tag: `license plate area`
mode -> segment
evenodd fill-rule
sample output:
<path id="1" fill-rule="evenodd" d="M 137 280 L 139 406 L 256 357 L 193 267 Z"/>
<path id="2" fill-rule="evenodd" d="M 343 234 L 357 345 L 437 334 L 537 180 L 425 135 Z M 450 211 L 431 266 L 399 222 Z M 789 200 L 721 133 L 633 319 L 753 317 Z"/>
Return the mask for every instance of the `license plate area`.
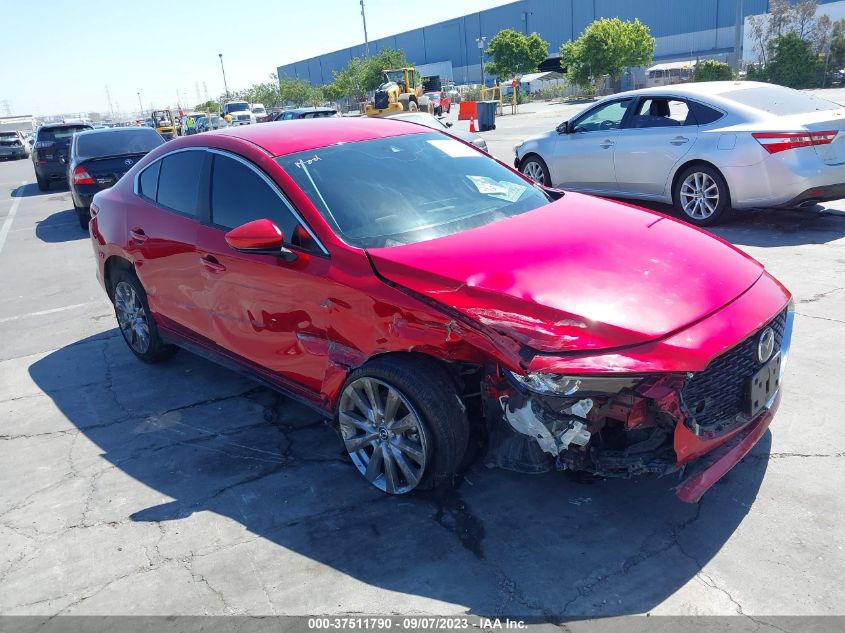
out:
<path id="1" fill-rule="evenodd" d="M 761 368 L 755 375 L 750 378 L 748 392 L 749 396 L 746 408 L 746 410 L 752 417 L 764 409 L 766 405 L 779 387 L 779 382 L 781 370 L 781 355 L 779 352 Z"/>

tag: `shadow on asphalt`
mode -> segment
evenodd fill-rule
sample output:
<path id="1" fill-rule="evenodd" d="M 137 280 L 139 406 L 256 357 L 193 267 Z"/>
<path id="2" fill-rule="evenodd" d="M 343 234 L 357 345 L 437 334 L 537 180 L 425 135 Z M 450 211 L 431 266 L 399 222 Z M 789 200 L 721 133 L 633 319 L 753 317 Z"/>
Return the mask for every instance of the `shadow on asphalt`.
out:
<path id="1" fill-rule="evenodd" d="M 54 213 L 37 223 L 35 230 L 36 236 L 44 242 L 51 243 L 56 243 L 72 241 L 89 238 L 89 234 L 80 228 L 76 212 L 73 208 L 66 210 Z"/>
<path id="2" fill-rule="evenodd" d="M 27 197 L 46 196 L 60 192 L 68 192 L 69 190 L 66 183 L 59 184 L 57 183 L 51 183 L 50 188 L 46 191 L 40 191 L 36 183 L 29 183 L 17 187 L 13 189 L 10 195 L 12 197 Z"/>
<path id="3" fill-rule="evenodd" d="M 841 239 L 845 234 L 845 212 L 829 209 L 821 205 L 803 209 L 773 209 L 742 211 L 735 211 L 732 218 L 726 223 L 711 227 L 705 227 L 706 230 L 738 246 L 774 247 L 829 243 Z M 683 219 L 670 205 L 639 201 L 623 201 L 679 219 Z"/>
<path id="4" fill-rule="evenodd" d="M 488 616 L 514 615 L 552 619 L 585 615 L 615 615 L 648 612 L 684 585 L 721 549 L 751 508 L 766 470 L 771 437 L 767 434 L 752 454 L 696 505 L 683 504 L 671 494 L 675 478 L 597 481 L 591 485 L 578 483 L 560 473 L 532 476 L 487 469 L 477 462 L 454 490 L 390 498 L 369 487 L 344 455 L 338 437 L 316 414 L 238 375 L 184 351 L 162 365 L 146 365 L 134 359 L 115 328 L 57 350 L 29 366 L 31 377 L 73 424 L 98 448 L 104 458 L 142 485 L 103 492 L 91 499 L 91 516 L 102 512 L 119 522 L 158 522 L 167 535 L 174 531 L 204 547 L 226 548 L 226 537 L 203 526 L 202 511 L 227 516 L 261 538 L 259 556 L 288 563 L 293 551 L 375 587 L 461 605 L 473 614 Z M 274 585 L 285 583 L 286 571 L 269 564 L 263 572 Z M 150 507 L 149 488 L 169 499 Z M 316 571 L 308 583 L 318 589 L 324 585 Z M 325 604 L 337 609 L 342 596 L 332 595 Z M 244 589 L 236 585 L 222 589 L 227 593 Z M 116 493 L 122 503 L 111 505 Z"/>

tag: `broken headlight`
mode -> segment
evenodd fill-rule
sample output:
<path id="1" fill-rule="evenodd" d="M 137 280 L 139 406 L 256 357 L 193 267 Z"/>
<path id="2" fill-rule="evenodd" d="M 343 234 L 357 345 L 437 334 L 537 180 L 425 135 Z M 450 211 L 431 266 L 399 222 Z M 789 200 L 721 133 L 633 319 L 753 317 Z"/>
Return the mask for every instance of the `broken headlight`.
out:
<path id="1" fill-rule="evenodd" d="M 511 372 L 507 373 L 520 385 L 536 393 L 548 395 L 568 396 L 598 394 L 614 394 L 626 388 L 632 388 L 643 378 L 635 376 L 581 376 L 554 374 L 538 372 L 521 375 Z"/>

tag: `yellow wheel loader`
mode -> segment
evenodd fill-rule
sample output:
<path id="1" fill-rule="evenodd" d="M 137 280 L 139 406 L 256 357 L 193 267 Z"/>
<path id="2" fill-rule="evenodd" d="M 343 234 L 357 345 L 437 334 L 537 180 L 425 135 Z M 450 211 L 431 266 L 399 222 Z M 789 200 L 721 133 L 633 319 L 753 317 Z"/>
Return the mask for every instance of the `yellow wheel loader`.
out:
<path id="1" fill-rule="evenodd" d="M 428 98 L 423 96 L 423 85 L 417 85 L 415 68 L 402 68 L 400 69 L 388 69 L 383 72 L 383 82 L 375 92 L 374 102 L 366 105 L 364 113 L 368 116 L 383 116 L 405 111 L 415 111 L 419 110 L 428 111 L 429 107 Z"/>

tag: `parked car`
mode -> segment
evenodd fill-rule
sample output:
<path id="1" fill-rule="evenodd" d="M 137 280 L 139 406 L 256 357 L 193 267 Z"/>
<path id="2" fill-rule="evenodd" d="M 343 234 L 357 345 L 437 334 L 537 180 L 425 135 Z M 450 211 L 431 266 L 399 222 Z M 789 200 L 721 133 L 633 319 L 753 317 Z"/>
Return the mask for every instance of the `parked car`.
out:
<path id="1" fill-rule="evenodd" d="M 305 107 L 285 110 L 277 114 L 273 121 L 285 121 L 299 119 L 321 118 L 332 117 L 337 117 L 338 113 L 334 108 L 314 107 Z"/>
<path id="2" fill-rule="evenodd" d="M 51 182 L 67 182 L 67 156 L 71 140 L 75 133 L 92 129 L 91 124 L 79 123 L 57 123 L 55 124 L 45 124 L 39 127 L 36 133 L 36 140 L 31 153 L 34 169 L 39 190 L 44 191 L 48 190 Z"/>
<path id="3" fill-rule="evenodd" d="M 486 142 L 482 136 L 472 132 L 452 129 L 452 122 L 444 122 L 428 113 L 422 112 L 408 112 L 406 113 L 399 113 L 386 118 L 400 120 L 420 124 L 439 131 L 443 131 L 466 141 L 487 152 L 488 148 Z"/>
<path id="4" fill-rule="evenodd" d="M 98 277 L 114 305 L 119 329 L 131 351 L 144 362 L 162 361 L 181 346 L 246 372 L 316 409 L 335 424 L 354 467 L 375 487 L 396 495 L 452 481 L 463 458 L 471 430 L 487 439 L 487 463 L 532 473 L 565 468 L 608 477 L 686 471 L 677 495 L 694 502 L 746 454 L 766 431 L 778 406 L 792 328 L 791 294 L 748 255 L 709 234 L 657 213 L 598 198 L 543 187 L 470 145 L 416 124 L 367 118 L 335 118 L 224 130 L 172 140 L 144 157 L 113 187 L 94 196 L 90 229 Z"/>
<path id="5" fill-rule="evenodd" d="M 20 131 L 0 131 L 0 159 L 6 160 L 11 159 L 21 159 L 29 157 L 31 149 L 28 141 Z"/>
<path id="6" fill-rule="evenodd" d="M 231 116 L 231 126 L 239 126 L 252 124 L 256 124 L 256 118 L 250 109 L 249 103 L 242 101 L 231 101 L 223 105 L 222 115 L 225 117 L 227 115 Z"/>
<path id="7" fill-rule="evenodd" d="M 79 132 L 73 136 L 67 164 L 67 176 L 74 207 L 77 214 L 80 227 L 86 230 L 90 219 L 90 204 L 95 194 L 99 191 L 111 187 L 143 156 L 167 141 L 155 130 L 145 127 L 98 129 Z"/>
<path id="8" fill-rule="evenodd" d="M 539 182 L 590 193 L 674 204 L 685 220 L 704 227 L 725 220 L 732 209 L 806 207 L 845 196 L 845 108 L 819 97 L 780 86 L 755 82 L 704 82 L 645 89 L 617 94 L 601 100 L 550 132 L 530 137 L 515 148 L 515 163 L 521 171 Z"/>
<path id="9" fill-rule="evenodd" d="M 438 91 L 434 91 L 432 92 L 426 92 L 423 96 L 428 97 L 430 110 L 435 115 L 440 116 L 444 113 L 449 113 L 450 111 L 451 102 L 446 92 Z"/>
<path id="10" fill-rule="evenodd" d="M 231 126 L 224 118 L 216 115 L 211 115 L 211 119 L 209 123 L 209 116 L 201 116 L 196 119 L 195 128 L 196 133 L 205 132 L 212 130 L 222 129 Z"/>
<path id="11" fill-rule="evenodd" d="M 257 103 L 251 105 L 251 111 L 255 118 L 257 122 L 263 122 L 267 121 L 268 114 L 263 104 Z"/>

